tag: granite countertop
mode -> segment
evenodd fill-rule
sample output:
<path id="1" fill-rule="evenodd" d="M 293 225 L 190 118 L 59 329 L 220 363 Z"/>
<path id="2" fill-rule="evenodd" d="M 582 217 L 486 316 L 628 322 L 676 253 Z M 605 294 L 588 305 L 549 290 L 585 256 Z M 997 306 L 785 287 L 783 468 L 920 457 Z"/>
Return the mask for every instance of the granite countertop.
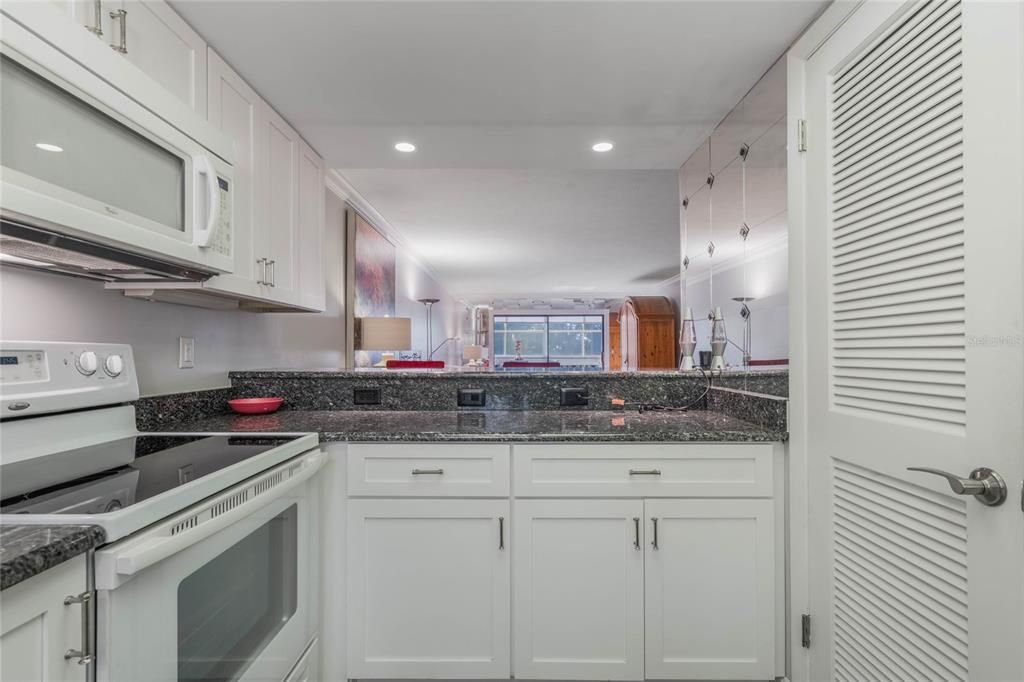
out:
<path id="1" fill-rule="evenodd" d="M 706 411 L 651 411 L 641 414 L 635 411 L 558 410 L 542 411 L 407 411 L 393 412 L 371 411 L 319 411 L 285 410 L 270 415 L 248 416 L 225 414 L 172 424 L 161 430 L 180 432 L 318 432 L 322 441 L 383 442 L 462 441 L 519 442 L 689 442 L 696 441 L 769 442 L 787 440 L 786 432 L 771 430 L 718 412 Z"/>
<path id="2" fill-rule="evenodd" d="M 0 526 L 0 589 L 4 590 L 12 586 L 104 543 L 105 535 L 101 527 L 88 525 L 29 525 L 5 524 Z"/>

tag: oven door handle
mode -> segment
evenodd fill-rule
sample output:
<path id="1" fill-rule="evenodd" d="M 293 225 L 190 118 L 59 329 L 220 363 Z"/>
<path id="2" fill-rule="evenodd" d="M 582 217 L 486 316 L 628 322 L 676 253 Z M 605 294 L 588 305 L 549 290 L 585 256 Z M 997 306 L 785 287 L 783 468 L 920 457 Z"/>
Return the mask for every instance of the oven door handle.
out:
<path id="1" fill-rule="evenodd" d="M 111 570 L 119 576 L 131 576 L 211 536 L 283 496 L 316 474 L 326 461 L 326 454 L 318 450 L 312 453 L 284 463 L 265 472 L 163 522 L 119 551 L 101 551 L 97 553 L 97 572 L 107 576 Z M 291 471 L 289 478 L 275 484 L 276 478 Z M 240 495 L 246 496 L 246 501 L 237 504 Z M 297 464 L 303 467 L 297 471 L 292 470 Z"/>

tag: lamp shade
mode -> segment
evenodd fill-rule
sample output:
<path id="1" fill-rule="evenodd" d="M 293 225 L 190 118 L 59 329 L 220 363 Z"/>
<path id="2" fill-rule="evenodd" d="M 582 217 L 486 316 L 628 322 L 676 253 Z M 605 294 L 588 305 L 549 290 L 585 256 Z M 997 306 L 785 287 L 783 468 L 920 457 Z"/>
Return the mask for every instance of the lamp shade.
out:
<path id="1" fill-rule="evenodd" d="M 357 350 L 370 351 L 390 351 L 411 350 L 411 319 L 399 317 L 363 317 L 356 320 L 356 327 L 355 346 Z"/>
<path id="2" fill-rule="evenodd" d="M 481 360 L 483 356 L 483 350 L 481 345 L 467 344 L 463 348 L 463 360 Z"/>

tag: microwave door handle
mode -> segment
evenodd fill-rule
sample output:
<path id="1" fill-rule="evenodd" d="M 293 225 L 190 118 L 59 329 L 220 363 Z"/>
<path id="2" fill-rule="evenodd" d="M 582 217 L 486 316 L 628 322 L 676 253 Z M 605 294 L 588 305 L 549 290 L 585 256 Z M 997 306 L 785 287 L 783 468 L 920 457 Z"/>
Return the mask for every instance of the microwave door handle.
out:
<path id="1" fill-rule="evenodd" d="M 219 187 L 218 178 L 212 163 L 207 156 L 195 156 L 193 160 L 194 171 L 197 177 L 204 176 L 206 180 L 208 205 L 205 217 L 204 227 L 200 228 L 201 216 L 197 215 L 193 227 L 193 245 L 200 247 L 208 247 L 213 239 L 215 229 L 219 220 L 220 214 Z"/>
<path id="2" fill-rule="evenodd" d="M 102 551 L 97 554 L 97 570 L 105 573 L 112 568 L 116 575 L 131 576 L 213 535 L 284 495 L 317 473 L 326 460 L 326 455 L 318 450 L 304 458 L 305 465 L 303 469 L 284 482 L 275 487 L 273 495 L 260 495 L 190 529 L 174 535 L 165 535 L 158 531 L 150 538 L 144 538 L 119 552 L 113 551 L 106 557 Z M 250 482 L 233 487 L 216 497 L 229 498 L 240 490 L 254 485 Z M 294 466 L 294 462 L 290 462 L 284 467 L 277 467 L 273 470 Z"/>

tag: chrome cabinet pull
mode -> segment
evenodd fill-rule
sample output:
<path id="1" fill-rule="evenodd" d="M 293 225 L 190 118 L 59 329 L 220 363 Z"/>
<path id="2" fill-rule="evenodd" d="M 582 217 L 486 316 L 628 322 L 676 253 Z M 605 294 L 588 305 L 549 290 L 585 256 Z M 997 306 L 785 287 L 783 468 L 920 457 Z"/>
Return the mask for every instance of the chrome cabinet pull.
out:
<path id="1" fill-rule="evenodd" d="M 652 517 L 653 530 L 652 543 L 652 550 L 659 550 L 658 539 L 658 518 Z"/>
<path id="2" fill-rule="evenodd" d="M 499 550 L 504 550 L 505 546 L 504 537 L 504 517 L 498 517 L 499 527 L 499 544 L 498 546 Z"/>
<path id="3" fill-rule="evenodd" d="M 257 279 L 257 284 L 266 284 L 266 258 L 261 258 L 256 261 L 258 266 L 261 268 L 261 273 Z"/>
<path id="4" fill-rule="evenodd" d="M 641 548 L 640 533 L 640 517 L 633 517 L 635 536 L 634 547 L 638 552 Z"/>
<path id="5" fill-rule="evenodd" d="M 441 468 L 431 469 L 417 469 L 419 468 L 411 470 L 413 475 L 443 475 L 445 471 Z"/>
<path id="6" fill-rule="evenodd" d="M 126 41 L 126 32 L 127 10 L 123 9 L 118 9 L 109 13 L 110 18 L 120 22 L 120 39 L 119 44 L 111 43 L 111 48 L 120 53 L 127 54 Z"/>
<path id="7" fill-rule="evenodd" d="M 965 479 L 944 471 L 928 467 L 908 467 L 908 471 L 917 471 L 945 477 L 952 491 L 957 494 L 974 496 L 978 501 L 987 506 L 997 506 L 1003 503 L 1007 496 L 1007 487 L 1003 478 L 993 470 L 983 467 L 977 468 L 970 472 L 969 477 Z"/>
<path id="8" fill-rule="evenodd" d="M 102 0 L 94 0 L 94 26 L 87 26 L 86 29 L 98 36 L 103 36 L 102 25 Z"/>
<path id="9" fill-rule="evenodd" d="M 276 260 L 268 260 L 267 265 L 269 268 L 269 282 L 266 283 L 272 287 L 276 287 Z"/>
<path id="10" fill-rule="evenodd" d="M 76 657 L 79 665 L 88 665 L 94 661 L 94 655 L 89 651 L 90 633 L 91 628 L 90 626 L 89 607 L 92 596 L 91 592 L 84 592 L 76 596 L 66 596 L 63 602 L 65 606 L 70 606 L 78 603 L 81 607 L 81 621 L 82 639 L 81 649 L 68 649 L 64 654 L 64 659 L 69 660 Z"/>
<path id="11" fill-rule="evenodd" d="M 629 469 L 629 475 L 632 476 L 643 475 L 660 476 L 662 472 L 658 469 L 641 470 L 635 469 Z"/>

